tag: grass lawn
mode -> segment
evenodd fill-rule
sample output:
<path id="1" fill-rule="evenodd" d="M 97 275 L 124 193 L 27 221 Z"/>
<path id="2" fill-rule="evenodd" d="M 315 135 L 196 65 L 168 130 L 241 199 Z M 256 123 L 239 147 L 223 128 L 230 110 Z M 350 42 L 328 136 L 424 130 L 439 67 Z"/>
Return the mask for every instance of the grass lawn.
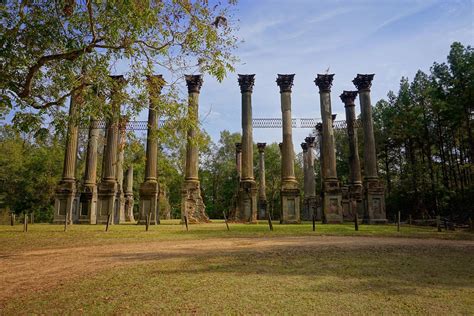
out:
<path id="1" fill-rule="evenodd" d="M 103 226 L 73 225 L 64 233 L 61 226 L 32 224 L 27 234 L 21 232 L 21 227 L 0 226 L 0 266 L 21 268 L 21 262 L 47 262 L 47 256 L 75 255 L 75 266 L 102 265 L 91 273 L 72 273 L 53 286 L 42 288 L 40 283 L 5 300 L 0 297 L 0 315 L 8 315 L 37 313 L 48 314 L 125 314 L 150 313 L 175 314 L 474 314 L 474 249 L 473 234 L 465 232 L 437 232 L 435 228 L 402 227 L 399 234 L 393 225 L 361 225 L 359 231 L 355 232 L 352 225 L 317 225 L 317 232 L 312 232 L 310 223 L 299 225 L 275 225 L 272 233 L 264 222 L 254 225 L 230 224 L 231 232 L 227 231 L 223 222 L 215 221 L 211 224 L 190 226 L 188 233 L 177 221 L 164 221 L 162 225 L 152 227 L 146 233 L 143 226 L 129 225 L 112 226 L 106 234 Z M 89 258 L 87 245 L 95 251 Z M 43 276 L 55 279 L 56 274 Z M 66 257 L 64 269 L 68 269 L 68 262 Z M 13 287 L 15 281 L 7 279 Z"/>

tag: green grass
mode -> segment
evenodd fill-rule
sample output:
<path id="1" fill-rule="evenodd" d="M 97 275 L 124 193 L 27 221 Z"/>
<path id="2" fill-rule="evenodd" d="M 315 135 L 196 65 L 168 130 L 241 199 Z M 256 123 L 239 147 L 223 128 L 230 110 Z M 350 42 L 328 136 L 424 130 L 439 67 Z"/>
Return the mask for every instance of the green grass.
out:
<path id="1" fill-rule="evenodd" d="M 132 264 L 121 266 L 111 266 L 98 273 L 64 281 L 61 285 L 38 292 L 20 293 L 1 307 L 0 315 L 34 314 L 223 314 L 474 314 L 474 254 L 472 246 L 457 247 L 455 243 L 421 244 L 362 245 L 355 247 L 340 245 L 313 247 L 296 247 L 279 244 L 264 248 L 238 248 L 227 251 L 212 250 L 196 254 L 174 253 L 165 256 L 153 255 L 153 252 L 118 254 L 117 261 L 133 260 Z M 299 225 L 274 225 L 274 231 L 270 232 L 265 222 L 256 225 L 230 224 L 231 231 L 227 231 L 224 222 L 218 221 L 203 225 L 192 225 L 188 231 L 177 221 L 163 221 L 162 225 L 150 227 L 150 231 L 146 232 L 144 226 L 130 225 L 111 226 L 109 232 L 105 232 L 103 225 L 71 225 L 66 233 L 61 225 L 31 224 L 27 233 L 23 233 L 21 226 L 0 226 L 0 254 L 13 254 L 35 249 L 69 248 L 90 245 L 156 242 L 170 240 L 218 240 L 222 238 L 304 236 L 355 236 L 400 237 L 474 240 L 473 234 L 461 231 L 444 231 L 440 233 L 431 227 L 402 227 L 399 233 L 394 225 L 362 225 L 357 233 L 351 224 L 335 225 L 317 225 L 317 232 L 312 232 L 310 222 Z"/>
<path id="2" fill-rule="evenodd" d="M 204 255 L 178 255 L 152 259 L 146 256 L 135 255 L 140 262 L 131 266 L 110 269 L 106 272 L 74 282 L 67 282 L 58 288 L 15 298 L 7 304 L 2 313 L 6 315 L 21 313 L 64 314 L 213 314 L 379 314 L 472 314 L 474 310 L 474 278 L 472 270 L 474 255 L 460 248 L 443 246 L 435 247 L 406 246 L 364 247 L 354 249 L 337 247 L 303 248 L 280 246 L 258 251 L 244 250 L 227 253 L 209 252 Z"/>
<path id="3" fill-rule="evenodd" d="M 4 225 L 0 227 L 0 252 L 15 252 L 21 250 L 43 249 L 52 248 L 139 242 L 149 240 L 177 240 L 215 238 L 246 237 L 257 238 L 261 237 L 284 236 L 332 235 L 343 236 L 373 236 L 423 238 L 458 239 L 474 240 L 474 234 L 464 231 L 449 231 L 437 232 L 436 228 L 432 227 L 402 226 L 398 233 L 395 225 L 359 225 L 359 231 L 354 230 L 353 224 L 325 225 L 317 223 L 315 232 L 312 231 L 312 224 L 308 222 L 297 225 L 281 225 L 274 222 L 274 231 L 270 231 L 266 222 L 262 221 L 258 224 L 237 224 L 229 223 L 230 231 L 227 230 L 223 220 L 214 220 L 209 224 L 190 225 L 187 232 L 184 226 L 179 224 L 179 220 L 163 220 L 161 225 L 151 226 L 147 233 L 143 225 L 112 225 L 106 233 L 104 225 L 70 225 L 65 233 L 63 225 L 41 224 L 29 225 L 28 232 L 24 234 L 22 225 L 10 226 Z"/>

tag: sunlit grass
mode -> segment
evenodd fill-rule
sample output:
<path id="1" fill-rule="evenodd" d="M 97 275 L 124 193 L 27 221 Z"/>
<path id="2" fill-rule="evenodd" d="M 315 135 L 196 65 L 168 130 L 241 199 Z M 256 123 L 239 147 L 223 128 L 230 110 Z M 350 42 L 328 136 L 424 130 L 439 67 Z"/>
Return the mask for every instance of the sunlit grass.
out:
<path id="1" fill-rule="evenodd" d="M 274 230 L 270 231 L 266 221 L 261 221 L 257 224 L 241 224 L 229 223 L 230 231 L 227 231 L 225 223 L 221 220 L 213 220 L 210 224 L 189 225 L 189 231 L 177 220 L 162 220 L 160 225 L 150 226 L 149 231 L 145 232 L 145 226 L 131 224 L 110 226 L 107 233 L 104 225 L 70 225 L 65 233 L 63 225 L 41 224 L 29 225 L 28 232 L 24 234 L 22 225 L 10 226 L 4 225 L 0 227 L 0 252 L 13 252 L 32 249 L 37 249 L 121 243 L 130 243 L 151 240 L 175 240 L 240 237 L 248 237 L 253 238 L 279 236 L 299 236 L 316 235 L 405 237 L 424 238 L 459 239 L 474 239 L 474 234 L 464 231 L 448 231 L 438 232 L 435 227 L 402 226 L 399 233 L 395 225 L 359 225 L 359 231 L 355 231 L 353 224 L 325 225 L 317 223 L 315 232 L 312 231 L 312 223 L 308 222 L 296 225 L 282 225 L 274 223 Z"/>

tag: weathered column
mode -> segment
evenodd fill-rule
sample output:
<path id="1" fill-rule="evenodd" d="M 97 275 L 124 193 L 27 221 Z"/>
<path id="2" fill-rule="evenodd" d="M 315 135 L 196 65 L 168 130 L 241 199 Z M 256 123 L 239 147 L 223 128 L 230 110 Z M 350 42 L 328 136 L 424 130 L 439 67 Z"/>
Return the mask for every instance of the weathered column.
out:
<path id="1" fill-rule="evenodd" d="M 116 205 L 114 218 L 115 220 L 115 224 L 126 223 L 125 212 L 125 204 L 124 187 L 123 183 L 124 177 L 123 165 L 124 161 L 124 152 L 126 140 L 126 130 L 127 120 L 125 116 L 121 116 L 119 123 L 119 132 L 117 148 L 116 171 L 117 184 L 116 201 L 115 205 Z"/>
<path id="2" fill-rule="evenodd" d="M 340 223 L 343 221 L 341 201 L 342 197 L 340 188 L 340 184 L 337 178 L 336 163 L 333 125 L 330 93 L 334 74 L 326 74 L 324 75 L 318 74 L 314 82 L 318 86 L 320 95 L 320 102 L 322 122 L 322 155 L 324 160 L 323 169 L 324 182 L 323 183 L 323 198 L 322 205 L 324 217 L 323 221 L 330 223 Z"/>
<path id="3" fill-rule="evenodd" d="M 266 143 L 257 143 L 257 147 L 259 152 L 259 177 L 260 175 L 259 182 L 258 202 L 258 206 L 259 214 L 258 215 L 259 219 L 267 219 L 267 208 L 266 189 L 265 166 L 265 151 Z"/>
<path id="4" fill-rule="evenodd" d="M 303 149 L 304 175 L 304 196 L 303 205 L 304 209 L 302 213 L 302 220 L 312 220 L 313 214 L 315 215 L 317 220 L 321 220 L 321 215 L 317 211 L 317 203 L 316 188 L 314 170 L 314 157 L 313 152 L 315 137 L 306 137 L 305 142 L 300 145 Z"/>
<path id="5" fill-rule="evenodd" d="M 239 210 L 237 219 L 242 222 L 246 222 L 255 223 L 257 220 L 257 187 L 254 179 L 253 166 L 253 147 L 252 112 L 252 108 L 251 97 L 254 85 L 255 75 L 244 75 L 238 74 L 238 81 L 241 89 L 242 129 L 242 166 L 241 164 L 242 172 L 239 188 Z"/>
<path id="6" fill-rule="evenodd" d="M 242 155 L 242 144 L 240 143 L 235 143 L 236 157 L 236 170 L 238 175 L 238 179 L 239 183 L 242 175 L 241 173 Z"/>
<path id="7" fill-rule="evenodd" d="M 371 223 L 386 222 L 385 200 L 383 183 L 379 180 L 377 170 L 377 162 L 375 140 L 373 126 L 372 108 L 370 94 L 370 90 L 374 74 L 357 74 L 356 78 L 352 81 L 358 90 L 361 109 L 361 115 L 364 140 L 364 175 L 365 221 Z"/>
<path id="8" fill-rule="evenodd" d="M 149 96 L 149 104 L 148 119 L 147 138 L 145 176 L 145 181 L 140 185 L 139 194 L 140 198 L 139 205 L 139 224 L 146 224 L 147 219 L 149 216 L 151 224 L 157 224 L 159 218 L 158 209 L 159 187 L 157 175 L 158 138 L 157 140 L 158 126 L 158 114 L 157 109 L 161 92 L 165 82 L 162 75 L 147 76 L 147 85 Z"/>
<path id="9" fill-rule="evenodd" d="M 80 199 L 79 223 L 96 224 L 97 216 L 96 210 L 97 208 L 97 165 L 98 143 L 98 139 L 100 131 L 98 126 L 99 122 L 95 119 L 91 119 L 89 129 L 88 145 L 84 179 Z"/>
<path id="10" fill-rule="evenodd" d="M 357 95 L 358 91 L 343 91 L 340 97 L 345 106 L 346 119 L 349 148 L 349 210 L 348 214 L 344 213 L 344 220 L 354 220 L 356 211 L 361 219 L 363 217 L 362 188 L 360 161 L 358 150 L 358 140 L 356 126 L 356 122 L 355 105 L 354 101 Z"/>
<path id="11" fill-rule="evenodd" d="M 110 223 L 114 223 L 115 208 L 116 206 L 115 199 L 117 191 L 116 166 L 117 160 L 117 148 L 119 136 L 120 104 L 122 90 L 126 82 L 123 76 L 111 76 L 114 86 L 111 92 L 110 101 L 110 107 L 112 108 L 111 115 L 107 120 L 106 127 L 106 132 L 107 136 L 104 157 L 104 172 L 102 181 L 98 185 L 97 223 L 106 223 L 110 214 Z"/>
<path id="12" fill-rule="evenodd" d="M 294 74 L 284 75 L 278 73 L 277 84 L 280 88 L 283 134 L 282 157 L 282 177 L 281 198 L 282 208 L 281 223 L 300 223 L 300 195 L 298 183 L 295 176 L 294 167 L 294 151 L 292 139 L 292 128 L 291 105 L 291 89 L 293 85 Z"/>
<path id="13" fill-rule="evenodd" d="M 125 184 L 124 188 L 125 190 L 124 194 L 125 198 L 125 221 L 128 222 L 134 223 L 135 221 L 133 211 L 134 204 L 133 189 L 133 165 L 130 165 L 126 173 Z"/>
<path id="14" fill-rule="evenodd" d="M 73 210 L 76 193 L 76 183 L 75 174 L 77 151 L 78 138 L 77 109 L 83 102 L 82 91 L 77 91 L 71 96 L 69 112 L 69 118 L 66 142 L 65 154 L 62 179 L 61 179 L 55 192 L 55 211 L 53 219 L 55 223 L 64 223 L 66 215 L 67 214 L 68 223 L 71 224 L 73 220 Z"/>
<path id="15" fill-rule="evenodd" d="M 203 80 L 201 75 L 186 75 L 185 77 L 188 89 L 189 98 L 188 115 L 195 126 L 188 128 L 187 139 L 186 156 L 185 179 L 182 191 L 182 195 L 181 216 L 183 221 L 186 215 L 189 223 L 197 223 L 208 222 L 209 219 L 205 211 L 205 206 L 201 197 L 200 182 L 198 176 L 198 169 L 199 161 L 197 144 L 195 143 L 197 135 L 199 95 Z"/>
<path id="16" fill-rule="evenodd" d="M 325 220 L 324 216 L 323 215 L 323 209 L 322 204 L 324 192 L 324 159 L 323 150 L 322 123 L 320 122 L 318 123 L 317 123 L 315 127 L 317 134 L 319 152 L 320 156 L 319 155 L 320 175 L 319 189 L 318 191 L 319 193 L 317 197 L 318 199 L 318 203 L 317 210 L 318 220 Z"/>

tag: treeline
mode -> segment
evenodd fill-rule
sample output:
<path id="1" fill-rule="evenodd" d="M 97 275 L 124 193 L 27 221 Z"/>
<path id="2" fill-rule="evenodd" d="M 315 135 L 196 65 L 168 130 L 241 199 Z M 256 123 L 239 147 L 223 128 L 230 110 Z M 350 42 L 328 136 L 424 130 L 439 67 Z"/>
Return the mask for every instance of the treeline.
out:
<path id="1" fill-rule="evenodd" d="M 379 166 L 380 174 L 386 183 L 387 211 L 392 215 L 399 210 L 406 216 L 410 214 L 417 217 L 438 215 L 451 216 L 455 219 L 464 220 L 473 216 L 474 202 L 473 169 L 474 142 L 472 133 L 474 118 L 474 52 L 471 46 L 464 47 L 461 43 L 456 42 L 451 45 L 451 49 L 445 63 L 433 63 L 429 75 L 419 70 L 411 82 L 406 78 L 402 78 L 398 92 L 389 92 L 386 100 L 379 100 L 374 109 L 374 119 L 378 149 Z"/>

